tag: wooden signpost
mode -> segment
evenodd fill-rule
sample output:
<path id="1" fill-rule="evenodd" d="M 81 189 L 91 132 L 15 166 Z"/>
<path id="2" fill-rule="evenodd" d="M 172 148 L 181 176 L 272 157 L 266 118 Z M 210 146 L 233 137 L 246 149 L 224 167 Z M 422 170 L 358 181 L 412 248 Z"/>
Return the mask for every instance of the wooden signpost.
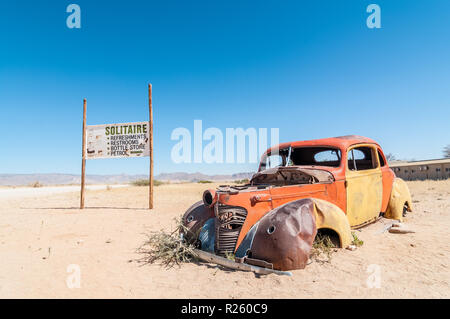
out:
<path id="1" fill-rule="evenodd" d="M 85 98 L 83 101 L 83 122 L 82 143 L 82 162 L 81 183 L 81 188 L 80 205 L 80 209 L 84 209 L 85 186 L 85 177 L 86 155 L 86 122 L 87 102 Z"/>
<path id="2" fill-rule="evenodd" d="M 149 183 L 149 209 L 153 209 L 153 125 L 152 102 L 152 87 L 150 83 L 148 87 L 149 99 L 149 122 L 143 122 L 95 125 L 86 126 L 86 116 L 87 110 L 86 103 L 86 99 L 83 100 L 83 121 L 82 160 L 81 183 L 80 210 L 85 207 L 85 175 L 86 159 L 118 158 L 139 157 L 150 156 Z"/>
<path id="3" fill-rule="evenodd" d="M 150 145 L 149 150 L 150 162 L 149 177 L 150 175 L 149 186 L 149 209 L 153 209 L 153 121 L 152 100 L 152 85 L 150 84 L 148 85 L 149 107 L 149 115 L 150 139 L 149 143 Z"/>

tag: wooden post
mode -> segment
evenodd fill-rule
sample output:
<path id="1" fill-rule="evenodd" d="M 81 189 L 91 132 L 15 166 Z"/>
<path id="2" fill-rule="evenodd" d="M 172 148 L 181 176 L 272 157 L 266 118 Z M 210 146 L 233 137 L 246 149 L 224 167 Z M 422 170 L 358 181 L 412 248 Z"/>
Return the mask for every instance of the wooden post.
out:
<path id="1" fill-rule="evenodd" d="M 83 102 L 83 122 L 82 143 L 82 160 L 81 181 L 81 188 L 80 205 L 80 209 L 84 209 L 85 186 L 85 173 L 86 159 L 85 155 L 86 145 L 86 108 L 86 99 L 84 99 Z"/>
<path id="2" fill-rule="evenodd" d="M 152 85 L 150 84 L 148 85 L 149 103 L 149 151 L 150 161 L 149 182 L 149 209 L 153 209 L 153 122 L 152 101 Z"/>

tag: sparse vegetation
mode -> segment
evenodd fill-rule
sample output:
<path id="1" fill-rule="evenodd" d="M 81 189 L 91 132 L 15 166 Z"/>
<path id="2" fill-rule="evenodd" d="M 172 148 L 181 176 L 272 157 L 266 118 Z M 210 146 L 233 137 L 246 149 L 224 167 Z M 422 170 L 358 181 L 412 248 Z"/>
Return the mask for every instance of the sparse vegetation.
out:
<path id="1" fill-rule="evenodd" d="M 232 183 L 239 184 L 247 184 L 249 183 L 249 179 L 243 179 L 241 180 L 236 180 Z"/>
<path id="2" fill-rule="evenodd" d="M 352 244 L 356 246 L 357 247 L 363 246 L 364 242 L 358 238 L 355 232 L 352 232 L 353 239 Z"/>
<path id="3" fill-rule="evenodd" d="M 327 263 L 331 262 L 332 253 L 334 250 L 335 246 L 332 241 L 330 237 L 330 236 L 324 234 L 318 233 L 315 238 L 313 244 L 310 256 L 311 259 L 317 262 L 323 263 Z"/>
<path id="4" fill-rule="evenodd" d="M 225 258 L 229 259 L 227 260 L 235 261 L 235 254 L 232 252 L 230 252 L 226 251 L 225 254 Z"/>
<path id="5" fill-rule="evenodd" d="M 212 181 L 206 180 L 200 180 L 196 183 L 204 184 L 208 183 L 212 183 Z"/>
<path id="6" fill-rule="evenodd" d="M 389 153 L 385 155 L 387 161 L 390 162 L 397 160 L 395 155 L 391 153 Z"/>
<path id="7" fill-rule="evenodd" d="M 45 186 L 38 181 L 35 182 L 30 184 L 31 187 L 35 188 L 39 188 Z"/>
<path id="8" fill-rule="evenodd" d="M 450 144 L 448 145 L 445 147 L 444 146 L 443 153 L 444 157 L 446 158 L 450 158 Z"/>
<path id="9" fill-rule="evenodd" d="M 181 217 L 180 219 L 175 219 L 177 227 L 171 233 L 161 230 L 158 232 L 152 232 L 147 235 L 147 239 L 142 246 L 136 251 L 144 256 L 136 261 L 145 264 L 151 264 L 158 262 L 169 269 L 175 265 L 192 261 L 195 257 L 194 251 L 195 247 L 193 243 L 188 243 L 180 238 L 180 233 L 181 229 L 185 233 L 189 232 L 182 223 Z"/>
<path id="10" fill-rule="evenodd" d="M 149 180 L 147 179 L 140 179 L 138 180 L 132 181 L 130 184 L 134 186 L 149 186 Z M 153 183 L 154 186 L 159 186 L 167 183 L 158 180 L 154 180 Z"/>

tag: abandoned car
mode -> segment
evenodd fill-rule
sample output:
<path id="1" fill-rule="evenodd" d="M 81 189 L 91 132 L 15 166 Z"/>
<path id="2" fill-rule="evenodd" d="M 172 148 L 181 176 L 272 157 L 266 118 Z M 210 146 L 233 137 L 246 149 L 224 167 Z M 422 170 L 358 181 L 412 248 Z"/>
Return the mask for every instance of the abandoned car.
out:
<path id="1" fill-rule="evenodd" d="M 288 270 L 305 268 L 315 237 L 319 233 L 334 239 L 338 247 L 345 248 L 353 241 L 351 229 L 356 229 L 375 221 L 381 216 L 401 221 L 405 214 L 412 210 L 411 197 L 406 183 L 395 175 L 389 167 L 382 149 L 374 140 L 359 136 L 344 136 L 332 138 L 284 143 L 269 149 L 262 155 L 258 171 L 246 185 L 220 186 L 214 190 L 206 190 L 203 195 L 203 200 L 192 205 L 183 216 L 183 222 L 187 230 L 185 237 L 189 240 L 196 243 L 201 250 L 223 256 L 233 254 L 237 262 L 278 270 Z"/>

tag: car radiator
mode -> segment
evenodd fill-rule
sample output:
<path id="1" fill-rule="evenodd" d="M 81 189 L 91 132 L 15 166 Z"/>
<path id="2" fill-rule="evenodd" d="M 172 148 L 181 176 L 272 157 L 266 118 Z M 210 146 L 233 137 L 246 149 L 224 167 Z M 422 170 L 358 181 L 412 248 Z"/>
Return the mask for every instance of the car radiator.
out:
<path id="1" fill-rule="evenodd" d="M 215 206 L 215 213 L 216 217 L 215 224 L 215 250 L 216 254 L 223 256 L 234 252 L 236 245 L 242 226 L 245 221 L 247 214 L 246 209 L 242 207 L 222 205 L 218 203 Z"/>

